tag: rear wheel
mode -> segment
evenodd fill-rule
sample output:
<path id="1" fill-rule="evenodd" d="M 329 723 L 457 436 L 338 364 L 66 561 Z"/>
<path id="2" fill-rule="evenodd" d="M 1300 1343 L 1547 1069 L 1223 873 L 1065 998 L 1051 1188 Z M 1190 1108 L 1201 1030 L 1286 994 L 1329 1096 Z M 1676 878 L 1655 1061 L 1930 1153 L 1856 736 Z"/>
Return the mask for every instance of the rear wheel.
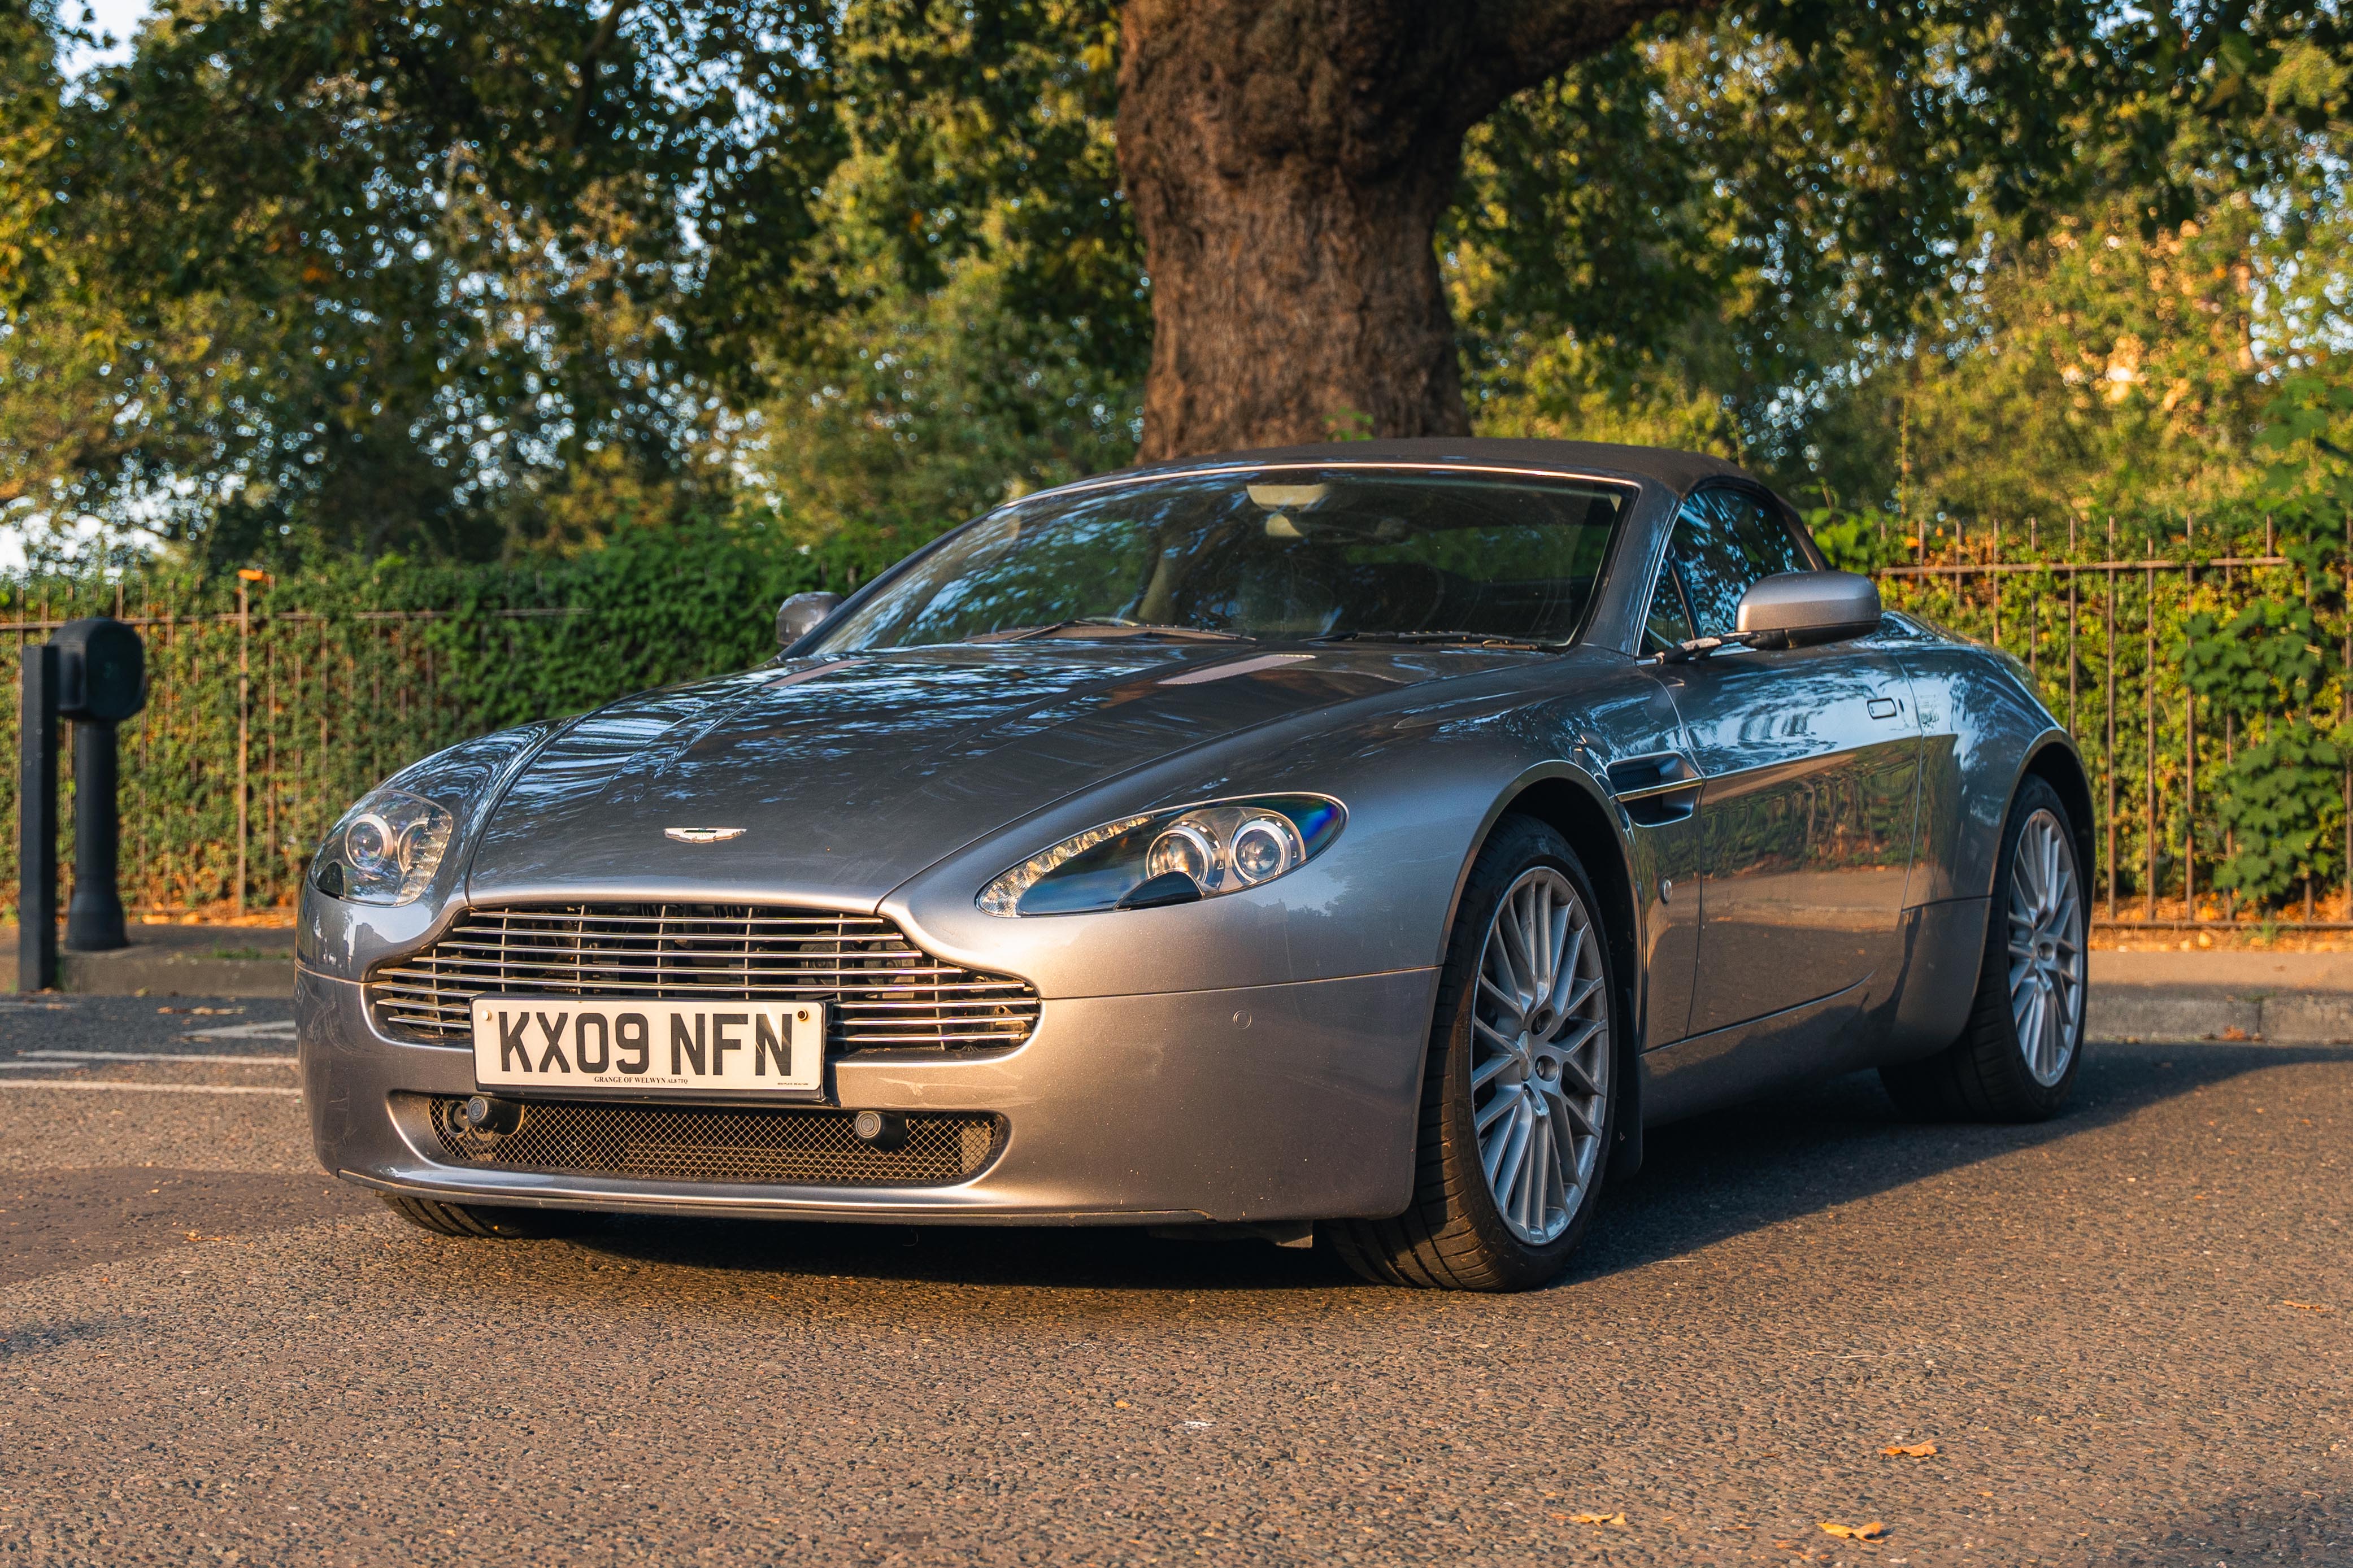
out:
<path id="1" fill-rule="evenodd" d="M 1394 1219 L 1339 1222 L 1332 1228 L 1336 1251 L 1358 1274 L 1385 1283 L 1484 1290 L 1525 1289 L 1556 1279 L 1591 1221 L 1616 1110 L 1614 977 L 1591 884 L 1572 849 L 1554 829 L 1531 818 L 1505 818 L 1473 866 L 1443 967 L 1425 1077 L 1413 1202 Z"/>
<path id="2" fill-rule="evenodd" d="M 540 1239 L 575 1235 L 594 1225 L 598 1216 L 576 1212 L 456 1204 L 397 1194 L 378 1194 L 392 1212 L 417 1226 L 444 1237 L 475 1239 Z"/>
<path id="3" fill-rule="evenodd" d="M 1883 1080 L 1902 1110 L 1924 1120 L 2040 1121 L 2058 1113 L 2070 1094 L 2082 1060 L 2086 976 L 2086 889 L 2066 805 L 2046 781 L 2030 777 L 2014 798 L 2005 827 L 1978 984 L 1967 1027 L 1953 1047 L 1924 1061 L 1881 1068 Z"/>

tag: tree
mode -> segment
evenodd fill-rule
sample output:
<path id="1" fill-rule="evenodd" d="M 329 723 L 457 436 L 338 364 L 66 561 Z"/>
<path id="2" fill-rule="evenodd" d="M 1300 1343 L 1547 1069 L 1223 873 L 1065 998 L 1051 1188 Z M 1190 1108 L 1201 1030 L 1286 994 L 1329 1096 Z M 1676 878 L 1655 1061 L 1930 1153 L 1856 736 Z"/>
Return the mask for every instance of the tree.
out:
<path id="1" fill-rule="evenodd" d="M 621 515 L 710 521 L 750 503 L 779 527 L 910 544 L 1015 488 L 1146 457 L 1339 435 L 1618 432 L 1710 447 L 1857 500 L 1889 447 L 1888 369 L 1983 353 L 1992 262 L 2047 257 L 2052 216 L 2080 208 L 2150 243 L 2201 212 L 2217 172 L 2266 193 L 2312 142 L 2235 135 L 2247 119 L 2334 125 L 2345 93 L 2345 26 L 2329 3 L 2130 8 L 2073 0 L 1735 0 L 1666 11 L 1658 0 L 274 0 L 267 6 L 168 0 L 126 63 L 61 83 L 48 0 L 0 6 L 0 507 L 145 520 L 216 559 L 297 546 L 478 555 L 582 548 Z M 2211 133 L 2189 177 L 2172 171 L 2186 125 Z M 2033 377 L 2002 394 L 2031 413 Z"/>
<path id="2" fill-rule="evenodd" d="M 1113 136 L 1115 29 L 1109 0 L 1013 0 L 979 8 L 907 0 L 870 0 L 847 9 L 829 79 L 847 150 L 813 204 L 814 233 L 797 265 L 813 295 L 820 279 L 834 305 L 805 316 L 763 356 L 762 377 L 771 386 L 744 447 L 749 504 L 805 542 L 825 541 L 885 560 L 1011 495 L 1121 466 L 1134 457 L 1151 326 L 1139 243 L 1119 187 Z"/>
<path id="3" fill-rule="evenodd" d="M 2134 193 L 2142 226 L 2177 225 L 2194 211 L 2197 189 L 2167 167 L 2185 124 L 2215 132 L 2279 114 L 2280 68 L 2292 66 L 2291 110 L 2308 125 L 2342 94 L 2347 24 L 2332 4 L 2126 8 L 2067 0 L 1767 0 L 1668 8 L 1646 0 L 1493 0 L 1437 7 L 1406 0 L 1130 1 L 1123 15 L 1120 154 L 1152 276 L 1155 334 L 1143 452 L 1148 457 L 1341 434 L 1452 434 L 1470 427 L 1458 389 L 1458 341 L 1433 241 L 1442 224 L 1493 258 L 1483 302 L 1500 316 L 1567 329 L 1584 345 L 1584 374 L 1607 376 L 1654 353 L 1699 351 L 1733 400 L 1815 397 L 1859 344 L 1901 339 L 1939 298 L 1973 236 L 2000 220 L 2035 238 L 2038 218 L 2098 184 Z M 1744 289 L 1761 326 L 1741 344 L 1691 341 L 1707 307 Z M 2264 150 L 2241 141 L 2254 172 Z"/>
<path id="4" fill-rule="evenodd" d="M 1270 7 L 1245 0 L 1133 0 L 1123 15 L 1119 123 L 1121 163 L 1145 244 L 1154 290 L 1155 346 L 1145 401 L 1145 458 L 1348 434 L 1467 434 L 1453 334 L 1434 247 L 1438 222 L 1456 194 L 1463 134 L 1515 92 L 1616 43 L 1635 24 L 1666 8 L 1663 0 L 1553 0 L 1547 3 L 1428 5 L 1414 0 L 1292 0 Z"/>
<path id="5" fill-rule="evenodd" d="M 822 91 L 832 9 L 782 0 L 608 0 L 596 7 L 504 0 L 290 0 L 266 6 L 174 0 L 144 29 L 131 58 L 66 90 L 57 79 L 47 26 L 0 35 L 8 79 L 25 82 L 0 115 L 0 238 L 24 264 L 1 268 L 1 425 L 72 426 L 71 437 L 20 450 L 12 484 L 40 506 L 146 522 L 229 560 L 295 543 L 371 552 L 401 544 L 468 556 L 579 541 L 565 520 L 682 502 L 725 482 L 712 437 L 751 396 L 759 355 L 790 318 L 831 302 L 800 298 L 791 266 L 810 236 L 809 198 L 843 149 Z M 44 393 L 62 370 L 83 406 Z"/>

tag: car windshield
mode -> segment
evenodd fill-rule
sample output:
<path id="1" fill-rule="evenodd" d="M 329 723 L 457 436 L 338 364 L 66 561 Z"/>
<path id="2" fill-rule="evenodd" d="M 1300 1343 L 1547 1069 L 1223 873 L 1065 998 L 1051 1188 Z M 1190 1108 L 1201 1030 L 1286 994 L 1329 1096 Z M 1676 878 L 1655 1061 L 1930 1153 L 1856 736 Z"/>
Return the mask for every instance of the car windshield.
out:
<path id="1" fill-rule="evenodd" d="M 1043 495 L 989 514 L 883 585 L 823 641 L 827 652 L 1029 637 L 1472 637 L 1566 642 L 1579 631 L 1615 527 L 1631 498 L 1630 488 L 1583 480 L 1339 468 L 1228 470 Z"/>

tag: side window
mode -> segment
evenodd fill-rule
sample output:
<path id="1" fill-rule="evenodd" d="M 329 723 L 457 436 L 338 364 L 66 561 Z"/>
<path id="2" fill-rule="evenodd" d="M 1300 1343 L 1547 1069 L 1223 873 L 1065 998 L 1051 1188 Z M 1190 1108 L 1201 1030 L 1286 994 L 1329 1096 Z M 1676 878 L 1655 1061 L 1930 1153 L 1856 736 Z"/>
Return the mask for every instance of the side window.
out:
<path id="1" fill-rule="evenodd" d="M 1690 616 L 1675 578 L 1675 567 L 1671 560 L 1662 566 L 1655 585 L 1645 625 L 1644 652 L 1655 654 L 1671 651 L 1694 637 Z"/>
<path id="2" fill-rule="evenodd" d="M 1736 631 L 1737 605 L 1749 585 L 1768 575 L 1812 569 L 1812 563 L 1788 526 L 1757 500 L 1738 491 L 1706 489 L 1688 500 L 1678 516 L 1669 562 L 1681 581 L 1700 637 L 1726 636 Z"/>

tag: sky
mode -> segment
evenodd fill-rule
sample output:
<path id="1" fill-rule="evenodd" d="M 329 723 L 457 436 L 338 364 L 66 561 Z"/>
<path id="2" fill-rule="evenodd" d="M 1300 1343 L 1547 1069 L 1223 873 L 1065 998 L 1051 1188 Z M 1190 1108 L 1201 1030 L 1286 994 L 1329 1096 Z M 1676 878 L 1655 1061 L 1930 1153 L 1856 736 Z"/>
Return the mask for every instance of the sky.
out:
<path id="1" fill-rule="evenodd" d="M 115 38 L 117 47 L 111 51 L 74 50 L 61 62 L 69 74 L 78 75 L 99 64 L 128 56 L 127 38 L 152 9 L 151 0 L 59 0 L 58 12 L 61 20 L 81 24 L 92 31 L 107 34 Z M 87 10 L 92 19 L 83 22 L 83 11 Z"/>

